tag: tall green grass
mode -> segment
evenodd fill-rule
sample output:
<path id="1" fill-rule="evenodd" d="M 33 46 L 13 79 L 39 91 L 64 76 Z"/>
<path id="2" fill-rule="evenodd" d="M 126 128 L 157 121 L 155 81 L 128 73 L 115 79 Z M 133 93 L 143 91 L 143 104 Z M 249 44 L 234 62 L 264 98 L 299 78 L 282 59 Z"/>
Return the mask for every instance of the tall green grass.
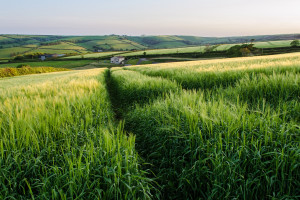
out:
<path id="1" fill-rule="evenodd" d="M 299 138 L 300 133 L 299 124 L 285 119 L 280 115 L 288 111 L 286 106 L 281 110 L 273 110 L 269 104 L 257 111 L 249 108 L 247 103 L 241 103 L 237 98 L 234 104 L 222 97 L 210 96 L 209 102 L 202 92 L 185 91 L 182 95 L 169 94 L 164 101 L 157 101 L 152 104 L 137 108 L 126 116 L 126 129 L 131 131 L 137 135 L 137 148 L 142 156 L 151 164 L 161 186 L 164 199 L 283 199 L 296 198 L 299 193 L 300 174 L 299 161 L 300 161 Z"/>
<path id="2" fill-rule="evenodd" d="M 238 58 L 207 61 L 186 62 L 180 63 L 170 63 L 163 65 L 135 66 L 125 67 L 125 69 L 137 71 L 143 74 L 156 77 L 163 77 L 178 82 L 184 89 L 208 89 L 220 87 L 226 87 L 235 85 L 240 80 L 246 76 L 250 76 L 250 78 L 258 74 L 272 75 L 274 73 L 284 73 L 288 72 L 295 73 L 300 73 L 300 60 L 298 54 L 290 54 L 292 55 L 280 56 L 266 56 L 255 58 L 242 59 Z"/>
<path id="3" fill-rule="evenodd" d="M 257 74 L 261 74 L 270 75 L 274 73 L 283 73 L 287 72 L 298 73 L 300 72 L 300 67 L 295 68 L 295 66 L 290 66 L 286 67 L 275 67 L 256 69 L 239 70 L 221 71 L 206 71 L 200 72 L 190 69 L 163 69 L 163 68 L 159 71 L 151 71 L 151 69 L 148 71 L 142 71 L 138 69 L 137 71 L 149 76 L 160 77 L 166 78 L 178 82 L 184 89 L 207 89 L 216 88 L 221 86 L 226 87 L 234 85 L 240 80 L 246 76 L 250 76 L 250 78 Z"/>
<path id="4" fill-rule="evenodd" d="M 151 199 L 151 180 L 146 178 L 144 173 L 140 168 L 140 160 L 135 150 L 135 138 L 132 134 L 126 135 L 123 131 L 123 124 L 115 125 L 108 95 L 106 90 L 103 70 L 90 70 L 64 77 L 59 80 L 46 81 L 38 84 L 1 89 L 0 98 L 0 199 Z"/>
<path id="5" fill-rule="evenodd" d="M 245 68 L 220 70 L 215 72 L 209 70 L 196 72 L 196 68 L 181 69 L 169 67 L 158 69 L 131 67 L 127 68 L 153 76 L 161 76 L 179 82 L 185 88 L 191 89 L 196 88 L 200 91 L 184 91 L 180 93 L 171 93 L 151 103 L 138 106 L 132 111 L 125 115 L 125 129 L 136 134 L 137 149 L 147 162 L 151 163 L 153 172 L 156 176 L 162 189 L 162 199 L 293 199 L 299 197 L 300 171 L 299 165 L 300 157 L 299 143 L 300 139 L 299 116 L 300 85 L 299 80 L 299 67 L 293 63 L 282 66 L 261 66 Z M 122 80 L 123 85 L 128 80 Z"/>
<path id="6" fill-rule="evenodd" d="M 152 100 L 162 96 L 167 93 L 177 91 L 178 87 L 176 83 L 169 80 L 167 80 L 157 77 L 150 77 L 145 75 L 139 74 L 141 73 L 131 71 L 123 70 L 120 68 L 110 70 L 112 71 L 106 76 L 109 76 L 110 87 L 110 91 L 112 91 L 115 103 L 121 110 L 121 112 L 126 112 L 133 108 L 137 104 L 142 104 L 151 102 Z"/>
<path id="7" fill-rule="evenodd" d="M 264 74 L 260 74 L 251 77 L 247 76 L 239 81 L 234 88 L 227 88 L 231 92 L 230 96 L 231 95 L 239 96 L 241 100 L 243 100 L 250 104 L 255 104 L 263 100 L 272 105 L 278 105 L 278 104 L 293 100 L 300 101 L 300 74 L 294 72 L 278 73 L 274 72 L 273 74 L 268 76 Z"/>

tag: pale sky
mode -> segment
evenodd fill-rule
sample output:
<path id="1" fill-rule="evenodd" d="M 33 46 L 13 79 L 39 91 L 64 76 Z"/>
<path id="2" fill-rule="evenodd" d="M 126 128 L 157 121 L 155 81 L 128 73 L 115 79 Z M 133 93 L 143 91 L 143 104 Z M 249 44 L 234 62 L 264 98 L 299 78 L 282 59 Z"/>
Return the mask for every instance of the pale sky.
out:
<path id="1" fill-rule="evenodd" d="M 300 0 L 146 0 L 50 0 L 0 0 L 0 34 L 34 34 L 77 35 L 103 35 L 108 34 L 131 35 L 184 35 L 207 36 L 228 36 L 300 33 Z"/>

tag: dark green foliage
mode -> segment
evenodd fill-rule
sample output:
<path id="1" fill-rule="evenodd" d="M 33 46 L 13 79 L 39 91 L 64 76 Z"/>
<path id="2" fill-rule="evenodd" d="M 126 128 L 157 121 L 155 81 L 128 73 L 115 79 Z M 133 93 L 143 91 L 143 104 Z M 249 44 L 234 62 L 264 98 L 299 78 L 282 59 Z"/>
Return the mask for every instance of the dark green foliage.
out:
<path id="1" fill-rule="evenodd" d="M 298 40 L 294 40 L 289 44 L 293 47 L 297 47 L 300 46 L 300 41 Z"/>
<path id="2" fill-rule="evenodd" d="M 14 60 L 18 61 L 19 60 L 23 60 L 25 58 L 23 56 L 19 55 L 15 57 Z"/>
<path id="3" fill-rule="evenodd" d="M 242 45 L 237 45 L 230 47 L 227 51 L 227 56 L 230 57 L 235 57 L 246 56 L 250 54 L 251 52 L 255 50 L 254 45 L 255 44 L 244 44 Z"/>
<path id="4" fill-rule="evenodd" d="M 14 58 L 14 60 L 19 61 L 19 60 L 32 59 L 36 59 L 40 56 L 45 54 L 43 53 L 27 53 L 23 55 L 19 55 Z"/>
<path id="5" fill-rule="evenodd" d="M 21 64 L 15 67 L 17 68 L 21 68 L 30 67 L 30 65 L 25 64 Z"/>

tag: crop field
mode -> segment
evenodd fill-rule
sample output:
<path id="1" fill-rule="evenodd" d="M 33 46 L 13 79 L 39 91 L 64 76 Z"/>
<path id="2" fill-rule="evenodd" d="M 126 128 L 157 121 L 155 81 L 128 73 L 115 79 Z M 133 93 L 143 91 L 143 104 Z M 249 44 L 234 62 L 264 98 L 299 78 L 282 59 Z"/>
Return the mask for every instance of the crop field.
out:
<path id="1" fill-rule="evenodd" d="M 273 48 L 286 47 L 290 47 L 290 42 L 291 44 L 292 40 L 285 40 L 281 41 L 275 41 L 261 42 L 257 42 L 253 43 L 255 48 Z M 228 49 L 237 44 L 223 44 L 225 45 L 221 45 L 214 49 L 214 51 L 224 51 L 228 50 Z"/>
<path id="2" fill-rule="evenodd" d="M 211 37 L 179 36 L 171 35 L 149 36 L 128 36 L 124 35 L 88 36 L 60 36 L 50 35 L 46 36 L 38 35 L 0 35 L 0 58 L 4 59 L 12 58 L 17 55 L 22 55 L 26 53 L 64 54 L 86 54 L 100 50 L 107 51 L 121 51 L 126 56 L 140 56 L 144 54 L 144 50 L 149 55 L 164 55 L 180 53 L 204 53 L 207 44 L 213 47 L 212 51 L 226 51 L 233 45 L 245 43 L 249 43 L 250 39 L 254 39 L 255 48 L 271 48 L 290 47 L 290 43 L 297 35 L 278 35 L 270 36 L 236 37 L 221 38 Z"/>
<path id="3" fill-rule="evenodd" d="M 42 49 L 40 48 L 45 49 L 68 49 L 81 50 L 85 50 L 85 48 L 78 46 L 75 45 L 71 43 L 65 42 L 60 43 L 62 44 L 55 45 L 41 46 L 38 48 Z"/>
<path id="4" fill-rule="evenodd" d="M 0 58 L 10 58 L 13 53 L 17 54 L 21 54 L 31 50 L 30 48 L 22 47 L 11 47 L 13 48 L 8 48 L 0 49 Z"/>
<path id="5" fill-rule="evenodd" d="M 164 198 L 179 199 L 194 199 L 200 197 L 204 199 L 248 199 L 295 198 L 300 192 L 298 185 L 300 180 L 299 166 L 300 156 L 299 142 L 300 136 L 299 119 L 300 107 L 300 53 L 277 56 L 269 56 L 245 59 L 230 59 L 215 61 L 201 61 L 126 67 L 125 73 L 133 70 L 152 77 L 163 78 L 174 82 L 187 90 L 172 92 L 165 92 L 164 98 L 159 98 L 147 104 L 137 106 L 124 116 L 126 130 L 136 133 L 137 148 L 143 158 L 154 166 L 152 169 L 158 178 L 158 182 L 163 188 L 162 193 Z M 119 96 L 126 94 L 125 89 L 119 87 Z M 112 72 L 112 77 L 118 78 L 115 74 L 120 71 Z M 140 95 L 135 95 L 137 99 L 141 99 Z M 131 96 L 128 105 L 133 101 Z M 122 84 L 127 84 L 123 79 Z"/>
<path id="6" fill-rule="evenodd" d="M 88 49 L 92 49 L 95 46 L 102 49 L 107 49 L 124 50 L 139 49 L 143 49 L 147 47 L 133 41 L 128 40 L 124 38 L 121 38 L 117 36 L 111 36 L 105 39 L 89 41 L 84 43 L 80 43 L 79 45 Z"/>
<path id="7" fill-rule="evenodd" d="M 116 52 L 107 52 L 93 53 L 81 55 L 73 56 L 65 57 L 62 59 L 73 59 L 88 58 L 100 58 L 108 56 L 111 56 L 122 53 L 123 52 L 118 51 Z"/>
<path id="8" fill-rule="evenodd" d="M 265 56 L 242 58 L 221 59 L 213 60 L 191 61 L 187 62 L 169 63 L 150 65 L 125 67 L 128 69 L 133 70 L 151 76 L 159 76 L 177 81 L 184 89 L 190 89 L 209 88 L 219 86 L 219 84 L 224 85 L 234 84 L 246 74 L 252 74 L 259 73 L 272 74 L 274 70 L 279 72 L 284 71 L 298 72 L 300 68 L 299 64 L 300 60 L 300 53 L 293 53 L 289 54 L 285 54 L 273 56 Z"/>
<path id="9" fill-rule="evenodd" d="M 36 48 L 38 49 L 33 49 L 27 52 L 28 53 L 36 53 L 53 54 L 64 54 L 81 53 L 85 53 L 89 52 L 85 50 L 67 49 L 58 49 L 42 48 Z"/>
<path id="10" fill-rule="evenodd" d="M 142 51 L 130 52 L 122 54 L 122 56 L 140 56 L 144 54 L 145 51 L 147 56 L 148 55 L 163 55 L 181 53 L 201 53 L 205 52 L 205 50 L 206 46 L 196 46 L 190 47 L 176 48 L 172 48 L 172 46 L 168 45 L 167 44 L 168 49 L 164 49 L 167 48 L 163 46 L 165 44 L 161 43 L 162 46 L 161 46 L 156 47 L 161 49 L 148 50 Z M 254 47 L 259 48 L 272 48 L 285 47 L 289 47 L 292 40 L 284 40 L 282 41 L 278 41 L 260 42 L 256 42 L 254 43 Z M 219 44 L 221 45 L 216 45 L 213 51 L 225 51 L 229 49 L 231 47 L 238 44 Z M 210 47 L 214 47 L 213 45 Z"/>
<path id="11" fill-rule="evenodd" d="M 163 49 L 147 50 L 143 51 L 131 52 L 122 54 L 122 56 L 133 56 L 140 55 L 138 56 L 144 55 L 144 52 L 146 52 L 146 55 L 151 55 L 168 54 L 185 53 L 191 53 L 198 52 L 196 53 L 203 52 L 204 52 L 205 47 L 203 46 L 200 46 L 196 47 L 191 47 L 179 48 Z"/>
<path id="12" fill-rule="evenodd" d="M 64 72 L 0 79 L 0 198 L 23 199 L 223 199 L 298 199 L 300 192 L 300 126 L 300 53 L 282 54 L 283 55 L 182 62 Z"/>
<path id="13" fill-rule="evenodd" d="M 113 114 L 105 86 L 103 70 L 97 70 L 70 72 L 56 77 L 51 74 L 49 78 L 45 76 L 37 83 L 31 83 L 1 88 L 0 97 L 1 104 L 0 109 L 1 138 L 0 143 L 0 195 L 1 199 L 9 198 L 14 199 L 99 199 L 145 199 L 149 198 L 151 186 L 150 181 L 145 177 L 145 173 L 140 169 L 139 158 L 135 150 L 135 136 L 124 134 L 122 123 L 114 125 Z M 8 80 L 12 82 L 19 80 L 17 78 Z M 34 77 L 27 76 L 28 79 L 34 79 Z"/>
<path id="14" fill-rule="evenodd" d="M 84 60 L 68 61 L 64 61 L 58 60 L 60 61 L 48 61 L 30 62 L 11 63 L 6 63 L 0 64 L 0 68 L 15 67 L 16 67 L 21 64 L 26 65 L 28 65 L 32 67 L 49 67 L 62 68 L 66 68 L 70 69 L 78 67 L 82 67 L 96 61 L 92 60 Z"/>
<path id="15" fill-rule="evenodd" d="M 11 58 L 13 57 L 12 54 L 18 55 L 16 54 L 34 53 L 38 53 L 57 54 L 76 53 L 85 53 L 89 52 L 84 48 L 79 46 L 74 45 L 76 46 L 66 43 L 59 45 L 43 46 L 39 46 L 34 44 L 30 44 L 18 47 L 15 47 L 0 49 L 0 58 Z"/>
<path id="16" fill-rule="evenodd" d="M 263 42 L 259 42 L 255 43 L 255 45 L 254 46 L 258 48 L 272 48 L 285 47 L 289 47 L 291 42 L 293 41 L 291 40 L 285 40 L 281 41 L 273 41 Z"/>

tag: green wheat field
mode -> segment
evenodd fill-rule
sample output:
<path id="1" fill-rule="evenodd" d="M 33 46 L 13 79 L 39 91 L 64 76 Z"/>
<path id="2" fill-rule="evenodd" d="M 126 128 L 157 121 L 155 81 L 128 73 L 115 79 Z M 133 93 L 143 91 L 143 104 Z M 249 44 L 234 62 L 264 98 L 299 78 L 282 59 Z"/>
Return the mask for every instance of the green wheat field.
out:
<path id="1" fill-rule="evenodd" d="M 149 65 L 57 72 L 0 78 L 0 199 L 275 199 L 300 199 L 300 52 L 280 55 L 168 63 Z"/>

